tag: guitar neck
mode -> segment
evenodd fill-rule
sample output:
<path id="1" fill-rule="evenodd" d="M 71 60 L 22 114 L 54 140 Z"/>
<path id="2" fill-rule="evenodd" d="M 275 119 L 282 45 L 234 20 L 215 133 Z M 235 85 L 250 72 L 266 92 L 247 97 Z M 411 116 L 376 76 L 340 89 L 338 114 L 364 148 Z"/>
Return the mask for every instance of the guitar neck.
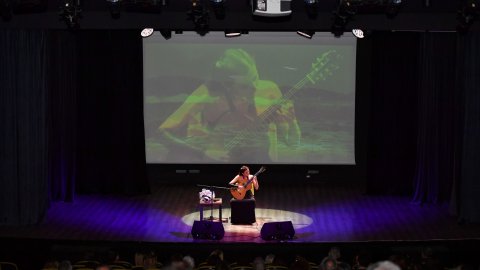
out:
<path id="1" fill-rule="evenodd" d="M 256 176 L 263 172 L 263 170 L 259 170 L 258 172 L 253 175 L 251 179 L 248 180 L 244 186 L 246 186 L 250 184 Z"/>
<path id="2" fill-rule="evenodd" d="M 271 119 L 269 119 L 275 112 L 278 109 L 277 106 L 286 102 L 295 96 L 310 80 L 307 74 L 303 79 L 298 82 L 283 95 L 282 98 L 273 105 L 271 105 L 263 112 L 259 115 L 260 121 L 265 122 L 267 122 Z"/>

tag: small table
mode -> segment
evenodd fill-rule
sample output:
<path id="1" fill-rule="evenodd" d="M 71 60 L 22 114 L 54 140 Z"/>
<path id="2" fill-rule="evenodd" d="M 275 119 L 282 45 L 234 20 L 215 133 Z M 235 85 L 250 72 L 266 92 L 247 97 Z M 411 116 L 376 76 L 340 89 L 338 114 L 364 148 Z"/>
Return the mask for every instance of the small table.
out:
<path id="1" fill-rule="evenodd" d="M 223 222 L 222 215 L 222 198 L 214 198 L 213 201 L 208 202 L 204 202 L 201 200 L 199 201 L 200 219 L 201 220 L 203 220 L 203 208 L 206 207 L 211 207 L 218 206 L 219 212 L 219 221 L 222 222 Z M 209 218 L 213 220 L 213 216 Z"/>

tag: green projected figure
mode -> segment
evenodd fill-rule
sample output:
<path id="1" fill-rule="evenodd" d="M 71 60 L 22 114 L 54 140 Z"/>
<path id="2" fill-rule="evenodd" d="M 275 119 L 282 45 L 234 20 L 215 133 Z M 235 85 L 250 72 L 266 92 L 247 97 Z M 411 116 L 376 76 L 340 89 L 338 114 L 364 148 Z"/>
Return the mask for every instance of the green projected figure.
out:
<path id="1" fill-rule="evenodd" d="M 294 149 L 300 144 L 301 136 L 301 131 L 296 118 L 293 102 L 285 98 L 276 83 L 272 81 L 260 79 L 254 59 L 245 51 L 241 49 L 227 49 L 222 56 L 215 64 L 215 68 L 211 79 L 197 88 L 190 94 L 179 108 L 163 121 L 158 130 L 162 137 L 162 142 L 166 145 L 170 152 L 168 156 L 173 160 L 181 159 L 182 154 L 197 162 L 244 162 L 253 160 L 278 162 L 278 147 L 280 143 L 288 148 Z"/>

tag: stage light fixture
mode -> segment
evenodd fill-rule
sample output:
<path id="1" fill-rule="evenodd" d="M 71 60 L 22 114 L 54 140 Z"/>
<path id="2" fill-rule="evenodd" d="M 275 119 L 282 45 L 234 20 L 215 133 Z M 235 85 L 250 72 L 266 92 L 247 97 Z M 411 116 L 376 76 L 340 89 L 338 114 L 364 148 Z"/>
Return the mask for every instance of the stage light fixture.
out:
<path id="1" fill-rule="evenodd" d="M 309 17 L 313 19 L 317 17 L 319 8 L 319 5 L 318 0 L 304 0 L 305 5 L 305 9 L 308 16 Z"/>
<path id="2" fill-rule="evenodd" d="M 117 19 L 120 18 L 121 13 L 122 1 L 120 0 L 106 0 L 111 16 L 113 19 Z"/>
<path id="3" fill-rule="evenodd" d="M 402 4 L 402 0 L 388 0 L 390 5 L 393 5 L 398 6 Z"/>
<path id="4" fill-rule="evenodd" d="M 47 10 L 48 2 L 47 0 L 6 0 L 7 2 L 9 1 L 12 7 L 13 13 L 18 14 L 35 13 L 44 12 Z"/>
<path id="5" fill-rule="evenodd" d="M 12 9 L 10 4 L 8 0 L 0 0 L 0 17 L 1 17 L 3 21 L 10 21 L 12 18 Z"/>
<path id="6" fill-rule="evenodd" d="M 291 5 L 291 0 L 251 0 L 252 11 L 253 15 L 260 16 L 271 17 L 288 16 L 292 14 Z"/>
<path id="7" fill-rule="evenodd" d="M 466 33 L 475 20 L 478 18 L 479 14 L 478 9 L 478 4 L 477 6 L 476 0 L 468 0 L 464 1 L 460 9 L 458 10 L 457 15 L 457 20 L 458 22 L 457 27 L 457 31 L 461 33 Z"/>
<path id="8" fill-rule="evenodd" d="M 355 37 L 359 38 L 363 38 L 365 37 L 364 34 L 363 30 L 359 29 L 352 29 L 352 33 Z"/>
<path id="9" fill-rule="evenodd" d="M 154 29 L 152 28 L 144 28 L 141 32 L 141 36 L 144 38 L 150 37 L 154 32 Z"/>
<path id="10" fill-rule="evenodd" d="M 331 33 L 336 37 L 341 37 L 343 34 L 345 30 L 345 25 L 347 24 L 348 20 L 348 19 L 337 14 L 335 14 L 334 21 L 331 28 Z"/>
<path id="11" fill-rule="evenodd" d="M 195 26 L 195 30 L 198 34 L 202 36 L 206 35 L 209 31 L 209 22 L 210 20 L 209 13 L 206 6 L 203 2 L 202 0 L 191 0 L 191 8 L 187 13 L 188 19 L 193 21 L 193 22 Z"/>
<path id="12" fill-rule="evenodd" d="M 160 33 L 165 40 L 169 40 L 172 36 L 172 31 L 170 30 L 160 30 Z"/>
<path id="13" fill-rule="evenodd" d="M 337 10 L 332 14 L 334 14 L 333 23 L 331 28 L 331 32 L 335 37 L 339 37 L 343 35 L 345 28 L 346 25 L 350 19 L 352 17 L 356 14 L 356 10 L 357 6 L 362 3 L 357 0 L 354 0 L 358 2 L 354 2 L 353 0 L 340 0 L 340 2 L 338 6 L 337 5 Z"/>
<path id="14" fill-rule="evenodd" d="M 162 8 L 162 6 L 166 6 L 167 4 L 167 0 L 121 0 L 124 2 L 125 10 L 128 12 L 150 13 L 160 13 Z"/>
<path id="15" fill-rule="evenodd" d="M 237 30 L 225 30 L 224 33 L 225 33 L 225 37 L 229 37 L 227 38 L 233 37 L 237 37 L 242 35 L 242 32 Z"/>
<path id="16" fill-rule="evenodd" d="M 63 0 L 62 4 L 60 7 L 59 15 L 61 20 L 65 22 L 68 28 L 68 29 L 73 30 L 78 29 L 80 26 L 79 21 L 82 16 L 81 14 L 82 14 L 81 4 L 80 0 Z"/>
<path id="17" fill-rule="evenodd" d="M 306 38 L 311 39 L 315 33 L 315 31 L 309 30 L 301 30 L 297 31 L 297 34 Z"/>
<path id="18" fill-rule="evenodd" d="M 225 19 L 226 14 L 225 9 L 225 0 L 210 0 L 211 6 L 213 9 L 216 19 L 221 20 Z"/>
<path id="19" fill-rule="evenodd" d="M 387 16 L 387 17 L 391 18 L 395 17 L 398 13 L 402 4 L 402 0 L 388 0 L 388 1 L 385 8 L 385 12 Z"/>
<path id="20" fill-rule="evenodd" d="M 351 0 L 340 0 L 336 13 L 340 15 L 342 17 L 348 18 L 348 19 L 353 16 L 357 13 L 357 9 L 363 5 L 362 1 L 355 0 L 357 1 Z"/>

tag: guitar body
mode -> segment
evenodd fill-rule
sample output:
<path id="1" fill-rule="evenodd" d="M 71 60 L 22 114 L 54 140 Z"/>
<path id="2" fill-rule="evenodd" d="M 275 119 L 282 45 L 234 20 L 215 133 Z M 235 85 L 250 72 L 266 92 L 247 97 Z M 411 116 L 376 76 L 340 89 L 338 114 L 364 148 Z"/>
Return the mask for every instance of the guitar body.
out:
<path id="1" fill-rule="evenodd" d="M 243 183 L 239 183 L 237 186 L 237 187 L 231 189 L 230 191 L 233 197 L 238 200 L 242 200 L 244 199 L 247 192 L 247 191 L 251 190 L 253 183 L 252 181 L 243 181 Z M 246 186 L 244 185 L 247 184 Z"/>
<path id="2" fill-rule="evenodd" d="M 255 124 L 256 115 L 250 115 L 240 112 L 227 112 L 216 123 L 215 127 L 210 130 L 208 137 L 203 146 L 207 157 L 218 161 L 230 163 L 246 163 L 253 160 L 269 161 L 268 150 L 268 144 L 267 130 L 265 126 Z"/>

